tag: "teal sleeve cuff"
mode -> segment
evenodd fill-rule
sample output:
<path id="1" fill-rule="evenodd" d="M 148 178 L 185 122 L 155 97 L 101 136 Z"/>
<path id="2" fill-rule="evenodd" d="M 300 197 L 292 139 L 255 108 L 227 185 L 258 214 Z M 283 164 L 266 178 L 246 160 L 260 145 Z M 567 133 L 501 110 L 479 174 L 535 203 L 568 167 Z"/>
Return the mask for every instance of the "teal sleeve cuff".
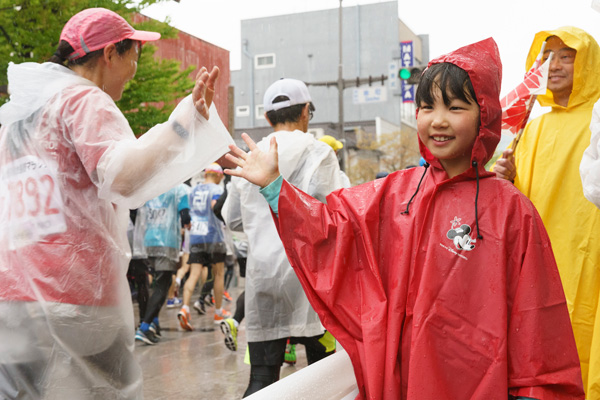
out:
<path id="1" fill-rule="evenodd" d="M 271 208 L 274 213 L 278 215 L 278 205 L 279 197 L 282 185 L 283 179 L 280 174 L 279 177 L 264 188 L 259 189 L 259 191 L 267 201 Z"/>

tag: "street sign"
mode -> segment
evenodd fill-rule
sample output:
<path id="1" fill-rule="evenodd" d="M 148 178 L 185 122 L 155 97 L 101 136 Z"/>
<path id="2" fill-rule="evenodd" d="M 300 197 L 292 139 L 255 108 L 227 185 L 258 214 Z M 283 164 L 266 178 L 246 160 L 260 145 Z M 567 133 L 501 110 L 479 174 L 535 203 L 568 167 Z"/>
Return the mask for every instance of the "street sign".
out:
<path id="1" fill-rule="evenodd" d="M 411 41 L 403 41 L 400 43 L 401 51 L 401 68 L 405 68 L 413 66 L 414 61 L 413 52 L 413 42 Z"/>
<path id="2" fill-rule="evenodd" d="M 363 87 L 354 89 L 353 94 L 353 104 L 366 104 L 383 102 L 387 101 L 387 88 L 384 86 L 371 86 L 369 87 Z"/>
<path id="3" fill-rule="evenodd" d="M 414 102 L 414 85 L 407 84 L 406 81 L 402 80 L 401 85 L 401 89 L 402 99 L 403 103 L 410 103 Z"/>
<path id="4" fill-rule="evenodd" d="M 401 67 L 404 68 L 412 67 L 414 62 L 413 51 L 413 41 L 403 41 L 400 43 L 401 53 Z M 401 85 L 401 89 L 402 99 L 403 103 L 409 103 L 414 102 L 414 85 L 408 85 L 405 80 L 402 80 Z"/>
<path id="5" fill-rule="evenodd" d="M 388 74 L 388 86 L 391 90 L 395 90 L 400 88 L 400 83 L 398 77 L 398 73 L 399 65 L 398 61 L 393 61 L 389 63 Z"/>

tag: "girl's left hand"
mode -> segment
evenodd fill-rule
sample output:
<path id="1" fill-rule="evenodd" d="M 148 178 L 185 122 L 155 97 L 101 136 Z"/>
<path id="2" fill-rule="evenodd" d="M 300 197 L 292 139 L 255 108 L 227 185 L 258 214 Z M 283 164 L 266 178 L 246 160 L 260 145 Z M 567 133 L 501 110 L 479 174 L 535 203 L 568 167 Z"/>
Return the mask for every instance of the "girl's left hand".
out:
<path id="1" fill-rule="evenodd" d="M 271 137 L 269 151 L 265 152 L 261 151 L 247 133 L 242 133 L 242 138 L 248 146 L 250 152 L 248 153 L 234 145 L 229 145 L 231 152 L 225 155 L 226 159 L 232 162 L 240 168 L 236 169 L 226 169 L 224 173 L 243 178 L 263 188 L 267 186 L 279 177 L 277 143 L 275 137 Z"/>

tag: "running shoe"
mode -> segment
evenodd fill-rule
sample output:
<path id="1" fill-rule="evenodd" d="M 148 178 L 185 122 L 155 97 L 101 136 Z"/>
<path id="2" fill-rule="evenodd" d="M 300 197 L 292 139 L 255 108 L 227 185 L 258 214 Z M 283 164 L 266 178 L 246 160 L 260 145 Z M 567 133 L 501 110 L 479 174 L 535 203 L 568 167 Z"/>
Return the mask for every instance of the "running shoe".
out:
<path id="1" fill-rule="evenodd" d="M 182 300 L 176 297 L 170 299 L 168 299 L 166 304 L 167 308 L 176 308 L 182 305 Z"/>
<path id="2" fill-rule="evenodd" d="M 155 336 L 159 338 L 162 337 L 161 332 L 160 325 L 153 322 L 152 322 L 149 327 L 149 331 L 151 331 Z"/>
<path id="3" fill-rule="evenodd" d="M 230 302 L 232 302 L 232 298 L 230 294 L 226 291 L 223 292 L 223 297 L 225 301 Z"/>
<path id="4" fill-rule="evenodd" d="M 214 318 L 214 322 L 215 324 L 219 324 L 224 320 L 231 317 L 232 316 L 231 313 L 223 309 L 222 308 L 220 313 L 216 312 L 215 311 Z"/>
<path id="5" fill-rule="evenodd" d="M 214 297 L 211 295 L 206 295 L 205 297 L 204 295 L 203 302 L 204 304 L 209 306 L 214 306 Z"/>
<path id="6" fill-rule="evenodd" d="M 197 301 L 193 304 L 193 308 L 201 315 L 205 315 L 206 313 L 205 309 L 204 302 Z"/>
<path id="7" fill-rule="evenodd" d="M 295 349 L 296 345 L 292 344 L 289 343 L 289 338 L 286 347 L 284 359 L 285 363 L 289 364 L 290 365 L 295 365 L 296 361 L 296 354 Z"/>
<path id="8" fill-rule="evenodd" d="M 237 351 L 237 328 L 233 319 L 232 318 L 228 318 L 224 320 L 221 320 L 220 324 L 220 328 L 224 336 L 224 342 L 227 348 L 232 351 Z"/>
<path id="9" fill-rule="evenodd" d="M 178 312 L 177 317 L 180 323 L 181 328 L 187 331 L 192 331 L 193 329 L 190 322 L 191 322 L 191 317 L 188 311 L 187 311 L 183 308 Z"/>
<path id="10" fill-rule="evenodd" d="M 153 345 L 157 343 L 158 343 L 159 339 L 155 336 L 153 332 L 149 330 L 145 332 L 140 329 L 139 328 L 136 332 L 135 336 L 135 340 L 140 341 L 148 345 Z"/>

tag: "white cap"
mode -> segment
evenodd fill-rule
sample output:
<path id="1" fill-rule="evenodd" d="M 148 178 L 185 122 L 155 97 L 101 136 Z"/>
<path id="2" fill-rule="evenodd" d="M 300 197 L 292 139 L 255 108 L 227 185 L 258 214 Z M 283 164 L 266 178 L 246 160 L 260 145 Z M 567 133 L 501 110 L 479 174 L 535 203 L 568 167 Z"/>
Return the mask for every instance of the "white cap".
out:
<path id="1" fill-rule="evenodd" d="M 310 103 L 310 108 L 313 112 L 315 109 L 307 87 L 305 83 L 299 80 L 287 78 L 282 78 L 271 85 L 265 92 L 263 104 L 265 112 L 286 108 L 294 105 Z M 289 100 L 273 103 L 273 101 L 279 96 L 286 96 Z"/>

